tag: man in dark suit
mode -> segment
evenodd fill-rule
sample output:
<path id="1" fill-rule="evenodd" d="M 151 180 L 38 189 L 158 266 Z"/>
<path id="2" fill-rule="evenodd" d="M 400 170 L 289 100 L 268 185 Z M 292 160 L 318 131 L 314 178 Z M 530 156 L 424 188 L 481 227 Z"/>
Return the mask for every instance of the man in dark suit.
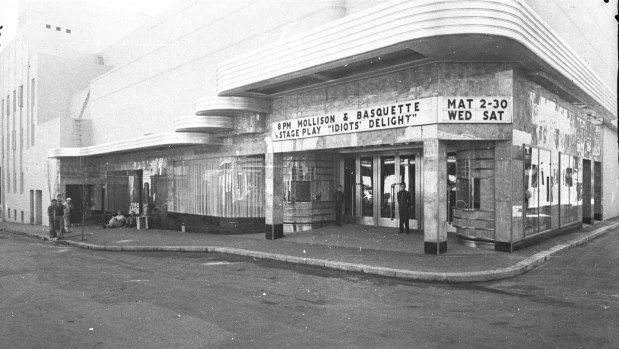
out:
<path id="1" fill-rule="evenodd" d="M 406 234 L 410 234 L 409 227 L 409 219 L 410 195 L 406 188 L 406 183 L 400 183 L 400 189 L 397 194 L 397 198 L 399 209 L 399 234 L 403 233 L 404 226 L 406 230 Z"/>
<path id="2" fill-rule="evenodd" d="M 48 207 L 48 211 L 49 232 L 49 237 L 50 239 L 58 237 L 55 228 L 55 208 L 57 205 L 57 200 L 52 198 L 51 203 L 52 204 Z"/>
<path id="3" fill-rule="evenodd" d="M 336 225 L 341 226 L 342 224 L 342 211 L 344 200 L 344 194 L 342 191 L 342 187 L 341 185 L 337 185 L 335 195 L 335 215 Z"/>

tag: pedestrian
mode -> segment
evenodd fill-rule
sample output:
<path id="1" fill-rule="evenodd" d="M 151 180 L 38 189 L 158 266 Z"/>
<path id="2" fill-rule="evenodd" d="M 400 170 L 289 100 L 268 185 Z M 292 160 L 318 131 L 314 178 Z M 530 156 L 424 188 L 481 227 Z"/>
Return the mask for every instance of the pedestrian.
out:
<path id="1" fill-rule="evenodd" d="M 73 209 L 73 205 L 71 199 L 72 198 L 67 198 L 64 205 L 63 210 L 63 217 L 65 230 L 68 234 L 69 233 L 71 232 L 70 227 L 71 227 L 70 216 L 71 210 Z"/>
<path id="2" fill-rule="evenodd" d="M 51 202 L 50 206 L 48 206 L 48 211 L 47 209 L 48 214 L 49 232 L 49 238 L 52 239 L 57 237 L 56 231 L 55 228 L 55 219 L 54 221 L 55 208 L 57 201 L 56 199 L 52 199 Z"/>
<path id="3" fill-rule="evenodd" d="M 137 226 L 137 218 L 134 211 L 131 211 L 129 215 L 126 220 L 126 226 L 129 228 L 133 228 Z"/>
<path id="4" fill-rule="evenodd" d="M 121 211 L 117 211 L 117 215 L 112 217 L 108 223 L 109 224 L 103 225 L 104 230 L 105 229 L 110 228 L 120 228 L 126 225 L 126 218 L 122 213 Z"/>
<path id="5" fill-rule="evenodd" d="M 64 225 L 64 221 L 63 217 L 64 213 L 64 209 L 61 202 L 57 201 L 55 206 L 54 207 L 54 229 L 58 229 L 59 231 L 57 238 L 58 240 L 62 240 L 64 237 L 65 230 Z"/>
<path id="6" fill-rule="evenodd" d="M 403 228 L 405 227 L 406 234 L 410 234 L 409 227 L 409 219 L 410 195 L 406 188 L 406 183 L 400 183 L 399 191 L 397 194 L 397 198 L 399 209 L 399 234 L 403 233 Z"/>
<path id="7" fill-rule="evenodd" d="M 344 200 L 344 194 L 342 191 L 342 187 L 341 185 L 337 185 L 335 195 L 335 215 L 336 225 L 341 226 L 342 224 L 342 212 Z"/>

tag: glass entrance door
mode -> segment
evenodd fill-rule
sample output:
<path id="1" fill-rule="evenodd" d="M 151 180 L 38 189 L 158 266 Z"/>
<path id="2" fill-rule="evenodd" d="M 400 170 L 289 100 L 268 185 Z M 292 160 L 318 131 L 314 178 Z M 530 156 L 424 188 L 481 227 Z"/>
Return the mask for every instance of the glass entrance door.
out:
<path id="1" fill-rule="evenodd" d="M 405 183 L 412 203 L 409 209 L 409 223 L 411 228 L 419 229 L 419 223 L 421 211 L 420 158 L 419 153 L 399 152 L 352 155 L 346 156 L 342 159 L 343 163 L 345 187 L 345 203 L 344 212 L 348 221 L 362 224 L 397 227 L 399 222 L 399 207 L 396 199 L 400 183 Z"/>
<path id="2" fill-rule="evenodd" d="M 378 215 L 378 225 L 385 226 L 397 226 L 397 221 L 396 194 L 399 188 L 397 184 L 395 155 L 389 155 L 387 156 L 380 156 L 378 157 L 380 177 L 379 185 L 380 189 L 380 209 Z"/>

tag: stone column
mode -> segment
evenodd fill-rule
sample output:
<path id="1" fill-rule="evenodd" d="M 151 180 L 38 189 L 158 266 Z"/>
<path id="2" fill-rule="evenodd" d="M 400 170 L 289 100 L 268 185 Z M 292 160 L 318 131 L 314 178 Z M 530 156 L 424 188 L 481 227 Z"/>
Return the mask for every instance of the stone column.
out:
<path id="1" fill-rule="evenodd" d="M 494 176 L 495 186 L 494 198 L 495 212 L 495 251 L 512 252 L 512 245 L 513 241 L 512 236 L 512 177 L 514 173 L 512 170 L 512 147 L 510 141 L 496 141 L 494 148 L 494 154 L 495 172 Z M 516 174 L 521 174 L 517 170 Z"/>
<path id="2" fill-rule="evenodd" d="M 582 222 L 588 224 L 593 224 L 593 220 L 594 214 L 593 215 L 592 192 L 593 187 L 592 182 L 593 178 L 592 173 L 592 161 L 584 159 L 583 161 L 582 182 Z"/>
<path id="3" fill-rule="evenodd" d="M 424 140 L 423 149 L 423 205 L 424 253 L 429 254 L 440 254 L 447 252 L 447 210 L 446 206 L 447 194 L 447 163 L 446 146 L 444 142 L 437 139 Z"/>
<path id="4" fill-rule="evenodd" d="M 283 153 L 277 153 L 267 152 L 265 155 L 265 219 L 266 239 L 274 240 L 283 237 L 283 176 Z"/>

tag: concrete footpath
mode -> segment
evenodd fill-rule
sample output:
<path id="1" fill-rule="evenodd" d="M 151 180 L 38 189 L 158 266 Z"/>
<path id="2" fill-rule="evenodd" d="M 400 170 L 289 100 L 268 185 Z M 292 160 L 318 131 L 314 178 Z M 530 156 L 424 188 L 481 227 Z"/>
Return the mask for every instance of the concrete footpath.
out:
<path id="1" fill-rule="evenodd" d="M 97 226 L 74 227 L 73 232 L 65 235 L 65 240 L 52 243 L 67 245 L 97 251 L 154 252 L 202 252 L 221 253 L 369 274 L 409 280 L 440 282 L 472 282 L 496 280 L 516 276 L 536 267 L 554 255 L 581 245 L 619 227 L 619 218 L 584 226 L 583 229 L 564 234 L 512 253 L 506 253 L 468 247 L 458 243 L 455 237 L 448 235 L 448 252 L 439 256 L 423 254 L 423 233 L 397 234 L 397 229 L 357 225 L 329 226 L 311 231 L 294 233 L 277 240 L 266 240 L 264 234 L 248 234 L 232 235 L 202 234 L 158 229 L 140 230 L 133 228 L 107 229 Z M 48 236 L 47 227 L 16 223 L 5 222 L 0 224 L 0 234 L 10 233 L 24 235 L 51 242 Z"/>

